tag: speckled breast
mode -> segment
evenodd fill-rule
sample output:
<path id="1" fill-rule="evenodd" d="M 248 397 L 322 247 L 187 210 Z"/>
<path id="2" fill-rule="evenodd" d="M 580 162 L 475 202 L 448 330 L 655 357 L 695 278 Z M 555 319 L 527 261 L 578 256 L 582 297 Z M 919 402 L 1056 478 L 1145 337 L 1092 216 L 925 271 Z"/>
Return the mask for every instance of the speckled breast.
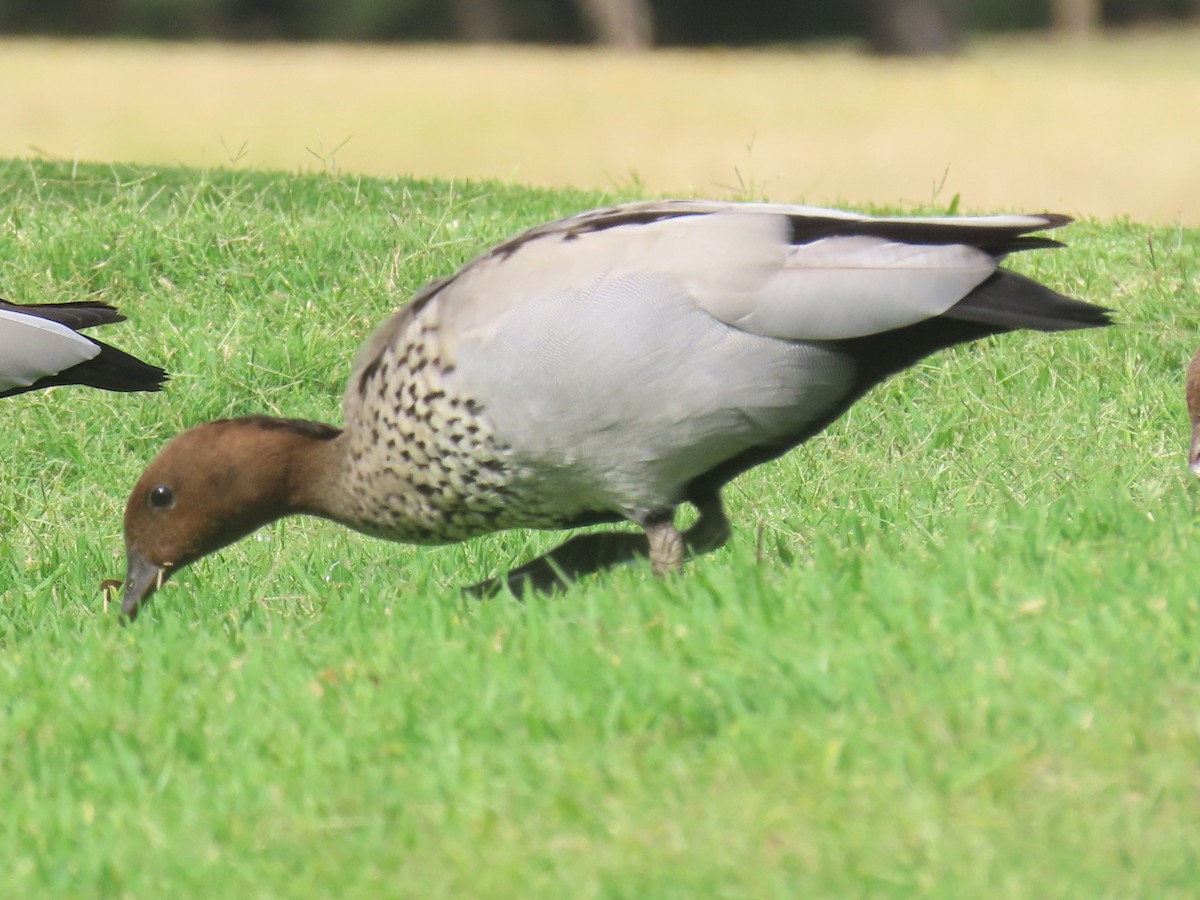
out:
<path id="1" fill-rule="evenodd" d="M 511 448 L 497 438 L 480 399 L 461 394 L 454 377 L 455 363 L 438 332 L 435 303 L 410 317 L 370 362 L 361 369 L 354 389 L 362 392 L 355 423 L 347 423 L 352 439 L 343 487 L 358 530 L 389 539 L 417 543 L 445 543 L 512 527 L 558 527 L 561 518 L 538 501 L 533 474 L 516 460 Z"/>

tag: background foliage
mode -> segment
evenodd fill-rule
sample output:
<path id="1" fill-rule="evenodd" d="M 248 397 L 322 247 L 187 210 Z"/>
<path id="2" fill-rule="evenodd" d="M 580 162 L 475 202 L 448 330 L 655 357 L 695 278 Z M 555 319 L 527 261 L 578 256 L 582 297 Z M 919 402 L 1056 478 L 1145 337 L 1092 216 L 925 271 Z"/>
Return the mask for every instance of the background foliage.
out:
<path id="1" fill-rule="evenodd" d="M 442 0 L 343 0 L 334 4 L 320 0 L 0 0 L 0 31 L 12 34 L 113 35 L 169 38 L 395 40 L 453 40 L 460 33 L 461 18 L 453 3 Z M 858 35 L 863 11 L 856 3 L 837 0 L 751 0 L 699 3 L 693 0 L 650 0 L 658 43 L 670 45 L 741 44 L 777 43 Z M 503 0 L 502 6 L 516 40 L 579 43 L 590 37 L 577 5 L 560 0 Z M 1051 23 L 1050 0 L 966 0 L 962 5 L 968 27 L 986 31 L 1041 28 Z M 1101 11 L 1106 21 L 1118 23 L 1175 18 L 1197 14 L 1197 0 L 1104 0 Z"/>

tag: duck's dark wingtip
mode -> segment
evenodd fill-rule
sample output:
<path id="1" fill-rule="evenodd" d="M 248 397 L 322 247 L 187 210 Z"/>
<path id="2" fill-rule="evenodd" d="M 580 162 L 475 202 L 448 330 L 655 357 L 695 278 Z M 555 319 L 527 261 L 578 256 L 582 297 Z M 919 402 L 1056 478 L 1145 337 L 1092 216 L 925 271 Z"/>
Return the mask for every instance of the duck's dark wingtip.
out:
<path id="1" fill-rule="evenodd" d="M 125 358 L 109 358 L 102 370 L 98 368 L 85 373 L 87 379 L 77 382 L 94 388 L 123 393 L 146 392 L 160 392 L 164 390 L 172 376 L 163 368 L 146 363 L 119 350 Z"/>
<path id="2" fill-rule="evenodd" d="M 79 385 L 117 393 L 161 392 L 171 376 L 164 368 L 146 362 L 122 350 L 99 341 L 92 341 L 102 349 L 97 356 L 57 373 L 46 376 L 23 390 L 34 390 L 54 386 Z"/>
<path id="3" fill-rule="evenodd" d="M 147 376 L 144 386 L 132 389 L 136 391 L 149 392 L 160 392 L 164 391 L 171 380 L 171 374 L 159 367 L 150 367 L 158 370 Z"/>
<path id="4" fill-rule="evenodd" d="M 1045 220 L 1045 224 L 1030 230 L 1037 231 L 1055 229 L 1072 223 L 1076 221 L 1074 217 L 1066 214 L 1047 212 L 1035 214 L 1035 217 Z"/>
<path id="5" fill-rule="evenodd" d="M 32 304 L 20 304 L 0 298 L 0 309 L 20 314 L 56 322 L 77 331 L 98 326 L 118 323 L 126 321 L 126 316 L 115 307 L 104 302 L 95 300 Z"/>

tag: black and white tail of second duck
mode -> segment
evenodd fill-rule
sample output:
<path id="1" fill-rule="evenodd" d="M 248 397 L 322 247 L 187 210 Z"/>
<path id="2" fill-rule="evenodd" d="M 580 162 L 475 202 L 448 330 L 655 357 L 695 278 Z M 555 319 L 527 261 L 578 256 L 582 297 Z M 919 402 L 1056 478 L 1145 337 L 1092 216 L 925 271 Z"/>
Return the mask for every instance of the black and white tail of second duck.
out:
<path id="1" fill-rule="evenodd" d="M 508 575 L 509 585 L 543 587 L 647 551 L 657 574 L 679 568 L 685 555 L 719 547 L 730 535 L 719 492 L 730 479 L 818 434 L 877 382 L 940 349 L 1015 329 L 1058 331 L 1111 325 L 1108 313 L 999 266 L 1009 253 L 1060 246 L 1039 233 L 1071 220 L 1052 214 L 933 218 L 882 218 L 801 206 L 674 201 L 639 203 L 588 212 L 531 229 L 487 251 L 454 274 L 425 286 L 361 348 L 344 395 L 344 429 L 303 421 L 257 417 L 202 424 L 171 441 L 148 467 L 126 505 L 128 572 L 123 609 L 128 616 L 175 570 L 285 514 L 314 513 L 379 537 L 418 543 L 446 543 L 505 528 L 564 528 L 625 519 L 641 526 L 639 534 L 584 534 Z M 685 502 L 696 506 L 700 519 L 684 534 L 674 527 L 675 510 Z M 210 484 L 237 484 L 236 492 L 215 492 Z"/>
<path id="2" fill-rule="evenodd" d="M 146 363 L 119 349 L 79 333 L 83 329 L 125 321 L 125 317 L 107 303 L 87 301 L 45 304 L 18 304 L 0 300 L 0 398 L 53 386 L 77 384 L 114 392 L 158 391 L 168 376 L 163 369 Z"/>

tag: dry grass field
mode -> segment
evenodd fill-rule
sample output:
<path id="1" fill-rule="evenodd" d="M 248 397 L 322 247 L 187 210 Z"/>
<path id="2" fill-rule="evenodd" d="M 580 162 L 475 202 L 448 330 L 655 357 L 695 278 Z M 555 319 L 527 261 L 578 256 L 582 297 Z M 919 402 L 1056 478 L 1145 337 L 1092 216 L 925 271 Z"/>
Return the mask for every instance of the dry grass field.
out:
<path id="1" fill-rule="evenodd" d="M 840 47 L 754 52 L 712 51 L 622 55 L 586 50 L 353 46 L 242 46 L 9 40 L 0 43 L 0 155 L 306 170 L 328 167 L 376 175 L 492 179 L 525 184 L 744 197 L 832 204 L 946 205 L 959 194 L 963 210 L 1048 208 L 1103 218 L 1126 215 L 1143 222 L 1200 224 L 1200 31 L 1128 34 L 1078 46 L 1028 38 L 978 42 L 961 58 L 916 62 L 879 60 Z"/>

